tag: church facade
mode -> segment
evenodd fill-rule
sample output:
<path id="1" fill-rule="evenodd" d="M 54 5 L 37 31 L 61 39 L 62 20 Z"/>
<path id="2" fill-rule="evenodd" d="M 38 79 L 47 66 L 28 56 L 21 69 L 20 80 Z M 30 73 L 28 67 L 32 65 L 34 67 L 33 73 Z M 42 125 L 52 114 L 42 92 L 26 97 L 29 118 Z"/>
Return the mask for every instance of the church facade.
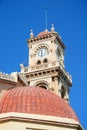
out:
<path id="1" fill-rule="evenodd" d="M 5 130 L 17 130 L 15 129 L 24 130 L 83 130 L 83 129 L 75 113 L 72 109 L 69 104 L 69 96 L 70 88 L 72 85 L 72 80 L 71 76 L 66 70 L 64 64 L 64 54 L 65 46 L 61 38 L 57 32 L 56 33 L 53 24 L 50 31 L 46 30 L 42 32 L 41 32 L 36 36 L 34 36 L 32 29 L 30 33 L 30 38 L 26 41 L 28 42 L 29 54 L 29 63 L 27 67 L 22 64 L 20 64 L 21 70 L 20 72 L 15 72 L 9 75 L 1 73 L 0 74 L 0 129 Z"/>

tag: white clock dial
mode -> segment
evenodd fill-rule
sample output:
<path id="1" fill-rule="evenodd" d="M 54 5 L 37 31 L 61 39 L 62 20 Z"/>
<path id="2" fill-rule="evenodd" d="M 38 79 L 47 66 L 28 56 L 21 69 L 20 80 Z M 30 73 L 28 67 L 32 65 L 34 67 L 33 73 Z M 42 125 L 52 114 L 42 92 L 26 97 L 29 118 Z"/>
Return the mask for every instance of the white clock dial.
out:
<path id="1" fill-rule="evenodd" d="M 38 56 L 40 57 L 44 57 L 47 53 L 47 50 L 45 48 L 41 48 L 38 52 Z"/>

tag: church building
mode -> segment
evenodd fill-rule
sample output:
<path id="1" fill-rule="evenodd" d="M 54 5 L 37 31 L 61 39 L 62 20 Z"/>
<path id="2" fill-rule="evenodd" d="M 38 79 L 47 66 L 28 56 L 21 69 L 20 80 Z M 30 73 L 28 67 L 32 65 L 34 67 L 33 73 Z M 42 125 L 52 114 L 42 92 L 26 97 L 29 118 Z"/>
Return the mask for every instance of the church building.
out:
<path id="1" fill-rule="evenodd" d="M 69 95 L 70 91 L 71 86 L 72 88 L 72 80 L 71 76 L 66 70 L 64 64 L 64 56 L 65 46 L 61 38 L 57 32 L 55 30 L 53 24 L 50 31 L 47 30 L 40 32 L 36 37 L 31 29 L 30 36 L 31 37 L 27 40 L 29 51 L 29 61 L 28 66 L 24 66 L 23 64 L 20 64 L 20 68 L 21 68 L 20 72 L 16 72 L 9 74 L 7 74 L 0 72 L 0 130 L 83 130 L 78 118 L 74 111 L 71 107 L 69 103 L 70 103 Z"/>

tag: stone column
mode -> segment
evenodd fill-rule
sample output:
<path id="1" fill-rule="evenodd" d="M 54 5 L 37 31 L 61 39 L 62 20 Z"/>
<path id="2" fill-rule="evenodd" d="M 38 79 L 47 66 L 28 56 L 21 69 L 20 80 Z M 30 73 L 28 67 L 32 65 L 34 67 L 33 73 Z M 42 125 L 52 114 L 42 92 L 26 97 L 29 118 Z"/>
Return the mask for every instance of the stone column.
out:
<path id="1" fill-rule="evenodd" d="M 56 94 L 58 95 L 58 76 L 55 76 L 54 79 L 54 89 Z"/>

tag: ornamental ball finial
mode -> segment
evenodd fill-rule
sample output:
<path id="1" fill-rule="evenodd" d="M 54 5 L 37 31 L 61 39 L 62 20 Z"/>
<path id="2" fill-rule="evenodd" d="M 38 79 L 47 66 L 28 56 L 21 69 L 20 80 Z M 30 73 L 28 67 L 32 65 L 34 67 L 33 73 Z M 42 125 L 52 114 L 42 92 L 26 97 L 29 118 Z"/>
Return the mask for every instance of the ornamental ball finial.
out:
<path id="1" fill-rule="evenodd" d="M 33 38 L 34 36 L 32 28 L 30 31 L 30 38 Z"/>
<path id="2" fill-rule="evenodd" d="M 51 27 L 52 25 L 51 30 L 51 32 L 54 32 L 55 31 L 54 26 L 52 23 Z"/>

